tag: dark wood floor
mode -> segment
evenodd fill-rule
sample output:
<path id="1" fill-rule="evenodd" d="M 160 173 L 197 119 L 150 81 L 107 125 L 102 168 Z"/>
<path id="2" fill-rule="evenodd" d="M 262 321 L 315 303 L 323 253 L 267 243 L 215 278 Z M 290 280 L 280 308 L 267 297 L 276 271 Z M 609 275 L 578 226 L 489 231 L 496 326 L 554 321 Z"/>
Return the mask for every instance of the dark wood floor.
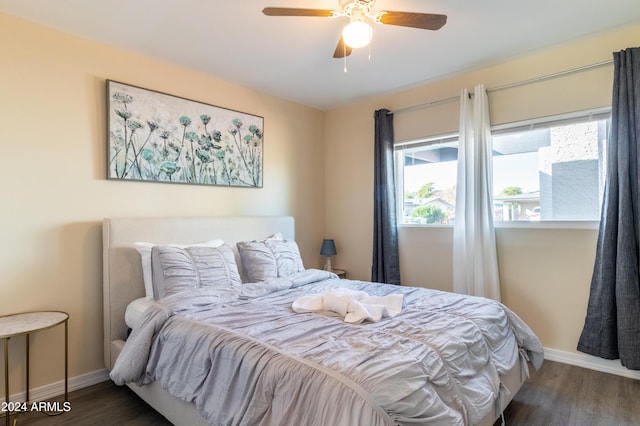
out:
<path id="1" fill-rule="evenodd" d="M 530 378 L 516 395 L 504 413 L 506 426 L 526 425 L 573 426 L 640 426 L 640 381 L 546 360 L 538 372 L 532 371 Z M 496 426 L 501 423 L 496 421 Z"/>
<path id="2" fill-rule="evenodd" d="M 609 426 L 640 425 L 640 381 L 549 361 L 545 361 L 541 369 L 533 374 L 505 411 L 506 426 L 526 425 L 541 426 Z M 93 425 L 108 426 L 112 425 L 139 426 L 153 425 L 162 426 L 171 424 L 125 387 L 118 387 L 109 381 L 70 393 L 71 411 L 52 418 L 41 413 L 20 414 L 18 425 L 24 426 Z"/>
<path id="3" fill-rule="evenodd" d="M 71 404 L 71 411 L 55 416 L 49 416 L 40 412 L 19 413 L 17 426 L 125 426 L 171 426 L 170 422 L 150 407 L 126 386 L 118 387 L 111 380 L 76 391 L 72 392 L 68 396 Z M 62 401 L 64 398 L 54 398 L 53 401 Z M 5 419 L 2 417 L 0 424 L 4 426 Z"/>

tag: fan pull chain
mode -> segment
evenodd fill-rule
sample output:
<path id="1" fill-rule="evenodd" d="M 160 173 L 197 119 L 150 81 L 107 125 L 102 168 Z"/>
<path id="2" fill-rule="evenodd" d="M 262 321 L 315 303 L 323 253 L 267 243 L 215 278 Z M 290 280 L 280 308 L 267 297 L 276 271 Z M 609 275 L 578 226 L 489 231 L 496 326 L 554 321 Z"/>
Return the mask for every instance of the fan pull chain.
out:
<path id="1" fill-rule="evenodd" d="M 344 69 L 344 73 L 347 73 L 347 60 L 346 49 L 346 45 L 347 44 L 343 43 L 343 51 Z"/>

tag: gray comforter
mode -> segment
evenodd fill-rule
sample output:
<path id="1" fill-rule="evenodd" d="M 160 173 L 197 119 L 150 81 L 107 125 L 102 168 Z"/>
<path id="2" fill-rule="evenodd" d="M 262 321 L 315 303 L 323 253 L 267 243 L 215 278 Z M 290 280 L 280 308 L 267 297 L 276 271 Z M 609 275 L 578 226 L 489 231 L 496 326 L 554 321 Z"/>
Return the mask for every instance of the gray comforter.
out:
<path id="1" fill-rule="evenodd" d="M 144 321 L 130 336 L 111 373 L 112 379 L 119 384 L 134 382 L 143 385 L 155 380 L 175 396 L 194 403 L 206 419 L 213 425 L 381 425 L 404 424 L 454 425 L 473 424 L 502 404 L 507 389 L 501 384 L 499 376 L 512 368 L 520 356 L 531 361 L 537 369 L 542 362 L 542 344 L 527 325 L 506 307 L 492 300 L 424 289 L 337 279 L 324 271 L 308 270 L 288 279 L 170 296 L 146 311 Z M 331 312 L 296 314 L 290 307 L 299 296 L 322 293 L 335 288 L 349 288 L 380 296 L 403 293 L 404 304 L 400 314 L 374 323 L 350 324 Z"/>

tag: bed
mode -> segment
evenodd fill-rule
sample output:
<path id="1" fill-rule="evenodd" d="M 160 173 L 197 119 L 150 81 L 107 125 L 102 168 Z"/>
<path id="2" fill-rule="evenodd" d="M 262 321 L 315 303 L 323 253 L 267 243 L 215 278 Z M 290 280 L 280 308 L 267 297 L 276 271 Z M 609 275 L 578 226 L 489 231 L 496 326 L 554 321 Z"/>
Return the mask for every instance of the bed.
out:
<path id="1" fill-rule="evenodd" d="M 295 225 L 292 217 L 223 217 L 111 218 L 103 221 L 104 361 L 116 383 L 126 385 L 175 425 L 238 424 L 444 424 L 492 425 L 528 376 L 528 363 L 538 368 L 543 358 L 541 342 L 517 315 L 497 302 L 436 291 L 340 279 L 333 274 L 303 267 L 295 257 Z M 229 287 L 214 285 L 187 292 L 172 284 L 170 271 L 176 258 L 187 252 L 195 256 L 217 254 L 227 271 L 234 262 L 238 271 Z M 288 272 L 280 277 L 263 276 L 249 248 L 266 247 L 282 259 L 278 267 Z M 143 267 L 141 242 L 153 247 L 154 277 L 167 278 L 155 291 L 166 291 L 160 301 L 144 301 L 149 289 L 148 264 Z M 124 320 L 130 306 L 142 300 L 152 307 L 139 314 L 133 332 Z M 205 283 L 209 269 L 196 270 L 195 277 Z"/>

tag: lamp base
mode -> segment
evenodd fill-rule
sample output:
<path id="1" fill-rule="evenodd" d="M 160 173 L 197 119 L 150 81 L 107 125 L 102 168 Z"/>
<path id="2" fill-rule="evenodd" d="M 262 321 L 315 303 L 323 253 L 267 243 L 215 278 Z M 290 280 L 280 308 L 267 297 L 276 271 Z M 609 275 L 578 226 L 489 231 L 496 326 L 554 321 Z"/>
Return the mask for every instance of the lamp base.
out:
<path id="1" fill-rule="evenodd" d="M 332 258 L 328 256 L 326 259 L 325 265 L 324 266 L 324 270 L 331 272 L 332 270 L 331 259 Z"/>

